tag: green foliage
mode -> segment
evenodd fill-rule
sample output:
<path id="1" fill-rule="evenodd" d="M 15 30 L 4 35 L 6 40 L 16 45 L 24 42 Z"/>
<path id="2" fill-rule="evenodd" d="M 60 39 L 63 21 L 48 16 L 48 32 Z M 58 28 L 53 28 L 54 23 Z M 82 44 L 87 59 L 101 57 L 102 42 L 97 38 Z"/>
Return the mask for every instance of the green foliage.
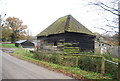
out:
<path id="1" fill-rule="evenodd" d="M 13 54 L 14 56 L 18 55 L 17 56 L 19 55 L 19 57 L 23 57 L 22 58 L 30 60 L 30 62 L 33 61 L 36 61 L 36 63 L 41 63 L 46 67 L 58 70 L 64 72 L 62 73 L 67 73 L 65 72 L 72 74 L 73 74 L 86 79 L 112 79 L 106 76 L 103 76 L 99 73 L 92 72 L 83 70 L 77 67 L 70 67 L 56 64 L 50 62 L 40 61 L 42 60 L 37 60 L 37 59 L 26 56 L 26 54 L 22 55 L 21 54 L 23 53 L 20 53 L 20 50 L 23 51 L 21 50 L 25 51 L 22 49 L 21 49 L 16 51 L 13 53 L 19 53 L 17 54 Z M 49 54 L 50 57 L 53 55 Z M 35 62 L 31 62 L 33 63 Z"/>
<path id="2" fill-rule="evenodd" d="M 76 67 L 76 57 L 64 56 L 62 60 L 62 63 L 61 64 L 65 66 L 69 66 Z"/>
<path id="3" fill-rule="evenodd" d="M 117 79 L 118 73 L 118 66 L 114 64 L 107 62 L 105 62 L 105 73 L 110 74 L 112 78 L 113 78 Z"/>
<path id="4" fill-rule="evenodd" d="M 112 61 L 112 57 L 110 53 L 104 53 L 103 56 L 107 59 Z"/>
<path id="5" fill-rule="evenodd" d="M 118 74 L 118 66 L 116 64 L 112 64 L 112 63 L 106 61 L 105 64 L 105 72 L 112 75 L 111 76 L 111 77 L 116 78 L 117 78 Z M 105 53 L 102 55 L 106 58 L 104 59 L 107 59 L 114 62 L 118 63 L 119 58 L 118 60 L 118 58 L 113 58 L 110 53 Z"/>
<path id="6" fill-rule="evenodd" d="M 13 43 L 18 40 L 27 39 L 26 33 L 25 30 L 27 27 L 25 24 L 24 26 L 22 20 L 18 19 L 20 18 L 11 17 L 8 17 L 5 21 L 4 25 L 2 25 L 2 31 L 3 29 L 2 34 L 3 32 L 2 37 L 2 41 L 11 41 Z"/>
<path id="7" fill-rule="evenodd" d="M 85 57 L 87 56 L 81 56 L 83 57 L 79 57 L 78 61 L 79 59 L 78 64 L 78 66 L 82 69 L 89 71 L 91 71 L 98 72 L 96 71 L 100 72 L 101 67 L 100 69 L 101 63 L 101 58 L 89 57 L 90 56 Z M 97 67 L 98 65 L 98 69 Z"/>
<path id="8" fill-rule="evenodd" d="M 80 68 L 85 70 L 92 71 L 97 72 L 95 71 L 100 72 L 101 64 L 101 59 L 97 58 L 85 57 L 81 57 L 83 58 L 79 58 L 79 66 Z M 105 62 L 105 73 L 109 74 L 109 76 L 110 74 L 112 78 L 116 79 L 118 75 L 118 66 L 114 64 L 110 63 L 106 61 Z M 99 54 L 95 54 L 91 52 L 87 53 L 83 52 L 82 54 L 86 54 L 90 55 L 94 54 L 95 55 L 102 56 L 106 57 L 104 58 L 114 62 L 118 63 L 119 58 L 118 60 L 118 58 L 113 58 L 110 53 L 104 53 L 103 55 Z M 96 65 L 97 64 L 99 65 Z"/>
<path id="9" fill-rule="evenodd" d="M 110 74 L 105 73 L 105 75 L 110 77 L 111 79 L 112 77 L 112 75 Z"/>
<path id="10" fill-rule="evenodd" d="M 39 53 L 35 53 L 34 56 L 38 57 L 37 58 L 39 57 L 39 60 L 41 60 L 49 62 L 56 64 L 64 65 L 65 66 L 76 67 L 80 68 L 84 70 L 96 72 L 100 73 L 101 71 L 101 56 L 89 55 L 84 55 L 86 54 L 81 55 L 77 55 L 77 56 L 76 58 L 76 55 L 72 56 L 74 55 L 66 54 L 68 55 L 59 54 L 55 53 L 47 54 L 40 52 Z M 116 76 L 117 72 L 116 74 L 117 70 L 117 66 L 113 64 L 113 65 L 106 62 L 105 63 L 105 73 L 110 74 L 111 74 L 112 78 L 116 79 L 117 77 L 116 78 L 117 74 Z M 78 57 L 78 62 L 77 64 L 77 59 Z"/>
<path id="11" fill-rule="evenodd" d="M 18 49 L 14 51 L 15 54 L 19 54 L 29 57 L 33 57 L 33 53 L 31 53 L 27 50 L 22 49 Z"/>
<path id="12" fill-rule="evenodd" d="M 15 50 L 14 53 L 24 55 L 22 56 L 26 56 L 26 58 L 30 57 L 31 58 L 35 58 L 37 61 L 37 59 L 43 61 L 44 61 L 55 64 L 64 66 L 64 68 L 63 69 L 67 71 L 70 70 L 69 72 L 71 72 L 71 73 L 79 75 L 81 73 L 76 71 L 74 73 L 74 70 L 87 70 L 89 72 L 89 71 L 96 72 L 100 73 L 101 71 L 101 57 L 98 56 L 98 57 L 94 55 L 90 56 L 92 55 L 72 55 L 68 54 L 66 55 L 55 53 L 47 53 L 47 54 L 43 52 L 35 52 L 34 54 L 30 53 L 29 52 L 22 49 L 17 49 L 19 50 Z M 105 63 L 105 73 L 108 73 L 104 75 L 106 75 L 110 77 L 110 78 L 117 79 L 117 75 L 118 67 L 116 65 L 106 62 Z M 92 77 L 92 80 L 93 79 L 96 79 L 97 76 L 98 79 L 102 77 L 98 77 L 100 76 L 96 74 L 97 73 L 89 74 L 88 72 L 87 76 L 86 73 L 82 73 L 84 74 L 83 77 L 88 78 Z M 51 67 L 57 69 L 62 69 L 58 67 L 53 67 L 49 65 Z M 103 79 L 106 77 L 102 78 L 104 77 L 101 78 Z M 78 58 L 78 63 L 77 61 Z M 94 78 L 93 77 L 93 76 L 95 76 Z M 72 69 L 73 68 L 75 69 Z"/>
<path id="13" fill-rule="evenodd" d="M 14 45 L 16 44 L 2 44 L 2 48 L 19 48 Z"/>

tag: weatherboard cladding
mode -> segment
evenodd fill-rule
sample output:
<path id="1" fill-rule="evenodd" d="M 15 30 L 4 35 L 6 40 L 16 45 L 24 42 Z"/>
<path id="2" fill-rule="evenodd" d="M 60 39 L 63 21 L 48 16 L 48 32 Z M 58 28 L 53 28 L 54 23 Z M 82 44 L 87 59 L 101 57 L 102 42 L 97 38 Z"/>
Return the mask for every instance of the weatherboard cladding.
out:
<path id="1" fill-rule="evenodd" d="M 74 18 L 70 15 L 68 15 L 63 17 L 62 17 L 57 20 L 47 28 L 37 35 L 38 36 L 46 36 L 50 35 L 63 33 L 68 32 L 82 33 L 91 35 L 95 35 L 93 33 L 80 23 Z"/>

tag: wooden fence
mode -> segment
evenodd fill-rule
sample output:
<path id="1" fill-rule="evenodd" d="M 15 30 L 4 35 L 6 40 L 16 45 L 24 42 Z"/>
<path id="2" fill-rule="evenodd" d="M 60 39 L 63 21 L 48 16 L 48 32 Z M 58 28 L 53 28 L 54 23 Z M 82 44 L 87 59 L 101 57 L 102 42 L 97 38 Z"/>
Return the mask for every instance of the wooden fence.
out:
<path id="1" fill-rule="evenodd" d="M 78 57 L 81 56 L 92 57 L 96 58 L 100 58 L 101 60 L 101 74 L 104 74 L 105 72 L 105 63 L 106 61 L 113 64 L 118 65 L 118 63 L 105 59 L 103 56 L 90 55 L 80 54 L 71 54 L 71 57 L 72 56 L 76 56 L 76 66 L 78 66 Z M 97 68 L 96 72 L 98 72 L 98 66 L 96 66 L 96 70 Z M 69 56 L 70 56 L 70 55 L 66 54 Z"/>

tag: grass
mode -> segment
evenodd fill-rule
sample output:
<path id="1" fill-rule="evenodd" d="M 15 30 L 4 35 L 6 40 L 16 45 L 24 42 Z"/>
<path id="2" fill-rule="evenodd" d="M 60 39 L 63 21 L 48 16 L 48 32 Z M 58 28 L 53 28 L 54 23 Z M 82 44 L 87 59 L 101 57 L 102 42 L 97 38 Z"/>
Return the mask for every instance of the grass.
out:
<path id="1" fill-rule="evenodd" d="M 41 64 L 45 66 L 43 67 L 46 67 L 53 70 L 53 69 L 63 73 L 69 75 L 73 77 L 75 77 L 79 79 L 113 79 L 107 76 L 104 76 L 99 73 L 88 71 L 86 71 L 76 67 L 69 67 L 56 64 L 55 64 L 48 62 L 42 61 L 32 58 L 33 54 L 34 53 L 31 53 L 22 49 L 18 49 L 16 50 L 12 53 L 10 53 L 10 55 L 15 56 L 24 60 L 26 60 L 33 63 L 37 64 Z"/>
<path id="2" fill-rule="evenodd" d="M 14 50 L 14 53 L 17 54 L 29 57 L 32 57 L 33 55 L 33 53 L 31 53 L 27 50 L 25 50 L 21 48 Z"/>
<path id="3" fill-rule="evenodd" d="M 120 62 L 120 58 L 112 58 L 112 61 L 117 62 L 115 63 Z"/>
<path id="4" fill-rule="evenodd" d="M 0 44 L 0 48 L 2 48 L 2 44 Z"/>
<path id="5" fill-rule="evenodd" d="M 1 47 L 4 48 L 19 48 L 15 46 L 15 44 L 2 44 Z"/>

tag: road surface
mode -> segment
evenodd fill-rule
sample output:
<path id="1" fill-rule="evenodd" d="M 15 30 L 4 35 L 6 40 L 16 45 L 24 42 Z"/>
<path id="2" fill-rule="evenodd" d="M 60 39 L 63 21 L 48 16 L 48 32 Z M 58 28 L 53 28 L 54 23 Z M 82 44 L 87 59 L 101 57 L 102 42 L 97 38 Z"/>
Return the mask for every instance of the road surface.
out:
<path id="1" fill-rule="evenodd" d="M 2 51 L 0 49 L 0 81 L 2 80 Z"/>
<path id="2" fill-rule="evenodd" d="M 34 64 L 21 60 L 7 54 L 3 52 L 2 53 L 2 79 L 72 79 L 72 78 L 65 75 L 64 74 L 52 71 L 49 70 L 43 67 L 38 66 Z M 1 53 L 1 49 L 0 51 Z M 0 56 L 1 58 L 1 54 Z M 0 62 L 1 64 L 1 60 Z"/>

